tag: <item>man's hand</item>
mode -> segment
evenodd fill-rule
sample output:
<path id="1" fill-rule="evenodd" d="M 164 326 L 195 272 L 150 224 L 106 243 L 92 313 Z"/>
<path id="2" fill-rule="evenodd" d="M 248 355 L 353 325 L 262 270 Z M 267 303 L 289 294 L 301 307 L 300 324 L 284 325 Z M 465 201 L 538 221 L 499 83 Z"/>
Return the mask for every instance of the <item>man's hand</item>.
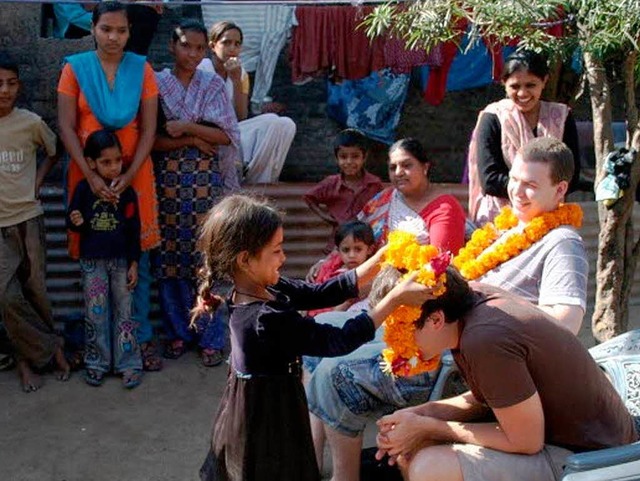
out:
<path id="1" fill-rule="evenodd" d="M 79 210 L 75 210 L 70 213 L 69 217 L 71 222 L 74 226 L 81 226 L 84 222 L 83 216 Z"/>
<path id="2" fill-rule="evenodd" d="M 390 456 L 389 463 L 394 465 L 399 455 L 408 460 L 418 450 L 428 445 L 438 444 L 429 438 L 429 428 L 430 424 L 438 420 L 425 416 L 416 415 L 412 410 L 399 410 L 392 414 L 382 418 L 377 422 L 379 431 L 376 439 L 378 450 L 375 457 L 379 460 L 383 458 L 386 453 Z"/>

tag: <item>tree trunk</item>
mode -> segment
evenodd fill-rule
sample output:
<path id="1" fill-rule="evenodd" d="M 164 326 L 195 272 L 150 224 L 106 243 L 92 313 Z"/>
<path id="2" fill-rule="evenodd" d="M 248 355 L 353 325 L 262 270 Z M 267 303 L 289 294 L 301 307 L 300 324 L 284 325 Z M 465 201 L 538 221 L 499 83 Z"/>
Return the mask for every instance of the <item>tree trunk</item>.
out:
<path id="1" fill-rule="evenodd" d="M 626 247 L 627 256 L 625 260 L 625 272 L 623 288 L 623 295 L 626 300 L 622 312 L 625 328 L 628 329 L 628 309 L 637 261 L 640 254 L 640 239 L 634 240 L 633 210 L 636 191 L 640 174 L 640 163 L 636 160 L 632 166 L 631 175 L 631 182 L 625 200 L 629 210 L 626 225 Z M 627 133 L 626 143 L 628 148 L 640 151 L 640 119 L 636 102 L 636 89 L 635 68 L 637 61 L 637 52 L 634 50 L 625 57 L 624 74 L 626 101 Z"/>
<path id="2" fill-rule="evenodd" d="M 626 331 L 628 315 L 628 301 L 635 262 L 633 258 L 633 235 L 631 217 L 633 207 L 634 191 L 630 191 L 608 210 L 601 202 L 598 207 L 600 229 L 598 248 L 595 309 L 592 320 L 592 332 L 597 341 L 602 342 Z M 614 150 L 610 90 L 604 67 L 601 62 L 588 53 L 584 53 L 584 60 L 592 107 L 594 132 L 594 145 L 596 157 L 596 183 L 602 179 L 604 173 L 602 168 L 607 154 Z M 627 109 L 627 114 L 633 119 L 638 117 L 634 110 L 635 98 Z"/>

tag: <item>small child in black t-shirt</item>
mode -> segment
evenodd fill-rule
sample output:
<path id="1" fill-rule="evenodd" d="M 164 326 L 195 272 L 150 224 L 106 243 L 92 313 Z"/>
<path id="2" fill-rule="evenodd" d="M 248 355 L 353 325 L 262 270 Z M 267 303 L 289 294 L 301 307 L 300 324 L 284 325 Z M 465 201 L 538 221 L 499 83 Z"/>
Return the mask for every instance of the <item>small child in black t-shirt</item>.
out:
<path id="1" fill-rule="evenodd" d="M 103 200 L 94 194 L 85 178 L 76 186 L 68 211 L 68 227 L 80 233 L 80 262 L 82 273 L 86 315 L 85 322 L 85 349 L 86 383 L 97 387 L 103 383 L 104 375 L 113 368 L 116 373 L 122 373 L 124 388 L 133 388 L 140 384 L 142 373 L 141 352 L 135 336 L 135 326 L 131 313 L 131 292 L 137 283 L 140 252 L 140 220 L 136 193 L 129 185 L 115 202 Z M 122 171 L 121 145 L 116 135 L 108 130 L 101 130 L 92 133 L 87 139 L 84 150 L 84 155 L 89 166 L 108 184 L 118 177 Z"/>

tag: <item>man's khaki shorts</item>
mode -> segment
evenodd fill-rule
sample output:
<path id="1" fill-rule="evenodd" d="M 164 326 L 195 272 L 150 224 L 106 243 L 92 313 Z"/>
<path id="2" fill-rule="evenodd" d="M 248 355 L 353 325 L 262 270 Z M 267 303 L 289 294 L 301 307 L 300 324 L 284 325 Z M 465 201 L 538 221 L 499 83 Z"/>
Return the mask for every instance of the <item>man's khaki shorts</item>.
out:
<path id="1" fill-rule="evenodd" d="M 458 457 L 463 475 L 464 481 L 559 481 L 561 477 L 566 458 L 573 453 L 567 449 L 547 444 L 542 451 L 534 455 L 528 455 L 507 453 L 469 444 L 455 444 L 452 446 Z"/>

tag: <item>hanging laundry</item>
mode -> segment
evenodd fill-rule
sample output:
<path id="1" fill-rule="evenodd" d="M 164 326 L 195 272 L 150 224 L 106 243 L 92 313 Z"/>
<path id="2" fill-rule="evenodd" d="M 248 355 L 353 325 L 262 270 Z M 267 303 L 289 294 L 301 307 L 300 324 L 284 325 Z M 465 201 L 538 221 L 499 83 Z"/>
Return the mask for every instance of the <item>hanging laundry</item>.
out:
<path id="1" fill-rule="evenodd" d="M 418 66 L 427 65 L 433 68 L 442 66 L 443 61 L 443 56 L 442 47 L 440 44 L 433 48 L 428 53 L 423 49 L 417 49 L 407 50 L 406 41 L 402 39 L 392 38 L 388 38 L 384 45 L 385 64 L 395 73 L 399 73 L 410 74 L 413 68 Z"/>
<path id="2" fill-rule="evenodd" d="M 461 38 L 442 43 L 441 47 L 442 51 L 442 65 L 430 69 L 430 72 L 426 87 L 423 93 L 423 98 L 429 103 L 433 105 L 439 105 L 444 98 L 449 70 L 458 51 L 458 42 Z M 466 28 L 467 20 L 461 19 L 458 23 L 457 27 L 462 31 Z"/>
<path id="3" fill-rule="evenodd" d="M 304 83 L 309 79 L 327 73 L 331 75 L 337 80 L 343 79 L 356 80 L 366 77 L 372 72 L 385 68 L 384 43 L 386 39 L 379 37 L 372 40 L 368 39 L 363 29 L 358 27 L 366 16 L 373 10 L 373 6 L 308 6 L 298 6 L 295 12 L 298 25 L 294 28 L 291 51 L 292 81 L 297 84 Z"/>
<path id="4" fill-rule="evenodd" d="M 255 72 L 255 76 L 251 102 L 255 104 L 262 104 L 271 87 L 278 57 L 285 44 L 294 21 L 294 7 L 285 5 L 252 5 L 204 4 L 201 7 L 204 24 L 207 28 L 219 21 L 231 21 L 235 23 L 242 29 L 244 38 L 240 57 L 244 69 L 249 72 Z"/>
<path id="5" fill-rule="evenodd" d="M 292 25 L 295 23 L 294 12 L 294 7 L 281 5 L 269 5 L 266 11 L 263 34 L 260 49 L 261 54 L 256 67 L 252 97 L 252 102 L 261 104 L 267 96 L 271 87 L 274 74 L 278 58 L 290 34 Z"/>
<path id="6" fill-rule="evenodd" d="M 385 69 L 358 80 L 345 80 L 339 83 L 328 82 L 328 93 L 327 114 L 341 124 L 362 131 L 367 137 L 388 144 L 395 142 L 395 132 L 407 94 L 410 76 L 406 74 L 396 74 L 389 69 Z"/>
<path id="7" fill-rule="evenodd" d="M 488 85 L 500 79 L 505 59 L 514 51 L 516 47 L 508 46 L 493 47 L 489 52 L 486 42 L 476 42 L 466 53 L 462 52 L 468 48 L 469 39 L 465 36 L 460 47 L 456 51 L 444 82 L 444 93 L 441 89 L 435 97 L 433 86 L 436 82 L 431 82 L 431 75 L 432 69 L 428 67 L 421 67 L 420 76 L 424 99 L 430 103 L 437 105 L 443 100 L 445 92 L 455 91 L 476 88 Z M 443 81 L 441 70 L 437 81 L 440 86 Z M 430 84 L 433 90 L 427 91 Z"/>

